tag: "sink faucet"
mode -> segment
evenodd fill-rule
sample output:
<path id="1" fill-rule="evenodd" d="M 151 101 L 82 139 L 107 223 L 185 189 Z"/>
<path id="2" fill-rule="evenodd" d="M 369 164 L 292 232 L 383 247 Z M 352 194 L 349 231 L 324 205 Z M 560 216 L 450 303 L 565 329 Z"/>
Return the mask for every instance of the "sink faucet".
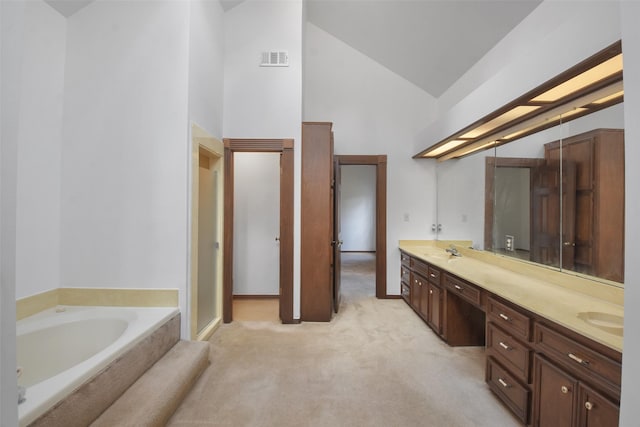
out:
<path id="1" fill-rule="evenodd" d="M 447 247 L 446 252 L 450 253 L 453 257 L 454 256 L 460 257 L 461 255 L 458 251 L 453 244 L 448 248 Z"/>

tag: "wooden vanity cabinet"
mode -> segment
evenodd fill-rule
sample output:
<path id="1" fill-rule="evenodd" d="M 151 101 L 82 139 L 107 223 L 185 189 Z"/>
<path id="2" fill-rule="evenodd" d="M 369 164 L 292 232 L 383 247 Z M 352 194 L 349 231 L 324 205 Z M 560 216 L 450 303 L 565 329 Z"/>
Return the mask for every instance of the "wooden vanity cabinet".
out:
<path id="1" fill-rule="evenodd" d="M 618 426 L 621 373 L 621 355 L 580 336 L 540 322 L 535 324 L 534 333 L 536 352 L 534 360 L 534 395 L 533 426 L 542 427 L 550 425 L 565 425 L 571 427 L 605 427 Z M 548 424 L 549 420 L 556 419 L 568 420 L 563 424 Z"/>
<path id="2" fill-rule="evenodd" d="M 491 389 L 514 413 L 524 424 L 528 423 L 530 415 L 531 399 L 531 365 L 532 359 L 531 328 L 532 320 L 529 315 L 513 305 L 490 296 L 487 300 L 487 317 L 486 346 L 487 360 L 486 381 Z"/>
<path id="3" fill-rule="evenodd" d="M 482 309 L 482 291 L 476 286 L 448 273 L 444 273 L 443 283 L 444 293 L 442 335 L 447 343 L 452 346 L 485 346 L 485 315 Z"/>
<path id="4" fill-rule="evenodd" d="M 427 324 L 440 336 L 442 332 L 442 300 L 443 296 L 440 284 L 440 270 L 430 265 L 401 252 L 401 287 L 402 297 Z"/>

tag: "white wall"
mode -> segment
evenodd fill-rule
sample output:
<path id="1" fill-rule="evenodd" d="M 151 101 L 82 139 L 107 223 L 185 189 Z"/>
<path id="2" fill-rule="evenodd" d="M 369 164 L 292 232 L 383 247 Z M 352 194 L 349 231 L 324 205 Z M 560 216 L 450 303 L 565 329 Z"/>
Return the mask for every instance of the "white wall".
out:
<path id="1" fill-rule="evenodd" d="M 16 384 L 15 317 L 16 240 L 16 203 L 19 123 L 20 111 L 19 107 L 22 88 L 21 74 L 24 46 L 24 14 L 25 4 L 21 2 L 2 2 L 0 4 L 0 57 L 1 61 L 0 84 L 0 221 L 0 426 L 17 426 L 18 413 L 16 402 L 17 395 Z"/>
<path id="2" fill-rule="evenodd" d="M 396 294 L 400 292 L 397 274 L 400 268 L 398 246 L 398 239 L 428 239 L 434 237 L 430 228 L 435 219 L 435 163 L 431 161 L 418 161 L 411 158 L 416 153 L 413 148 L 415 136 L 434 113 L 435 101 L 433 97 L 312 24 L 306 23 L 305 91 L 304 108 L 306 121 L 330 121 L 334 122 L 335 154 L 364 154 L 369 155 L 388 154 L 387 175 L 387 294 Z M 403 221 L 406 213 L 410 221 Z"/>
<path id="3" fill-rule="evenodd" d="M 625 196 L 625 308 L 624 349 L 623 356 L 621 409 L 620 426 L 629 427 L 637 425 L 640 418 L 640 361 L 640 332 L 637 327 L 640 321 L 640 266 L 637 260 L 640 249 L 640 190 L 637 183 L 640 182 L 640 169 L 637 164 L 640 154 L 640 123 L 638 119 L 640 115 L 640 28 L 637 24 L 637 18 L 640 14 L 640 2 L 621 2 L 622 29 L 624 58 L 625 118 L 625 157 L 626 161 L 625 172 L 626 191 Z"/>
<path id="4" fill-rule="evenodd" d="M 342 165 L 341 170 L 340 202 L 341 222 L 341 229 L 342 251 L 376 251 L 376 245 L 376 167 L 371 165 Z"/>
<path id="5" fill-rule="evenodd" d="M 210 134 L 219 139 L 223 138 L 222 130 L 224 79 L 224 12 L 219 1 L 206 0 L 191 0 L 189 3 L 190 7 L 189 42 L 189 118 Z"/>
<path id="6" fill-rule="evenodd" d="M 16 299 L 59 287 L 60 275 L 60 158 L 61 150 L 66 32 L 66 19 L 48 5 L 41 1 L 26 2 L 25 24 L 30 30 L 25 32 L 18 144 L 18 162 L 16 268 Z"/>
<path id="7" fill-rule="evenodd" d="M 180 292 L 180 309 L 186 314 L 187 258 L 187 165 L 190 160 L 190 147 L 188 141 L 188 89 L 189 3 L 170 1 L 96 1 L 68 18 L 67 57 L 65 79 L 65 102 L 62 158 L 61 287 L 177 288 Z"/>
<path id="8" fill-rule="evenodd" d="M 280 175 L 280 153 L 235 153 L 234 158 L 234 260 L 233 285 L 234 295 L 279 295 L 279 243 L 275 239 L 279 234 L 280 222 L 279 195 Z"/>
<path id="9" fill-rule="evenodd" d="M 302 96 L 302 0 L 276 1 L 245 1 L 225 13 L 225 68 L 223 133 L 226 138 L 294 138 L 294 296 L 293 317 L 300 318 L 300 187 Z M 259 67 L 261 51 L 283 50 L 289 53 L 289 67 Z"/>

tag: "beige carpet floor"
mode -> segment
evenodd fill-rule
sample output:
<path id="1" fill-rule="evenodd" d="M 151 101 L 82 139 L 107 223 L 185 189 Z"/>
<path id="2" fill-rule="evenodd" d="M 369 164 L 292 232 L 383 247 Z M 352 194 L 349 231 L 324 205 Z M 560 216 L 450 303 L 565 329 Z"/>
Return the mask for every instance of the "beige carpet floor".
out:
<path id="1" fill-rule="evenodd" d="M 505 427 L 521 425 L 489 390 L 484 381 L 484 349 L 479 347 L 451 348 L 436 336 L 402 300 L 379 300 L 374 297 L 375 288 L 371 255 L 346 254 L 343 258 L 343 299 L 340 311 L 330 323 L 303 323 L 299 325 L 281 325 L 274 321 L 236 321 L 220 328 L 211 338 L 211 364 L 169 422 L 170 426 L 475 426 Z"/>

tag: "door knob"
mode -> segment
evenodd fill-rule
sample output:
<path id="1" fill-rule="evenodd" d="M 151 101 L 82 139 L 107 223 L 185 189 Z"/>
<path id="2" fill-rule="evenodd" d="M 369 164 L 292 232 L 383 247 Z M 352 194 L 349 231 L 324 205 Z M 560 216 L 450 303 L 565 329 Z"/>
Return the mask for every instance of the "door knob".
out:
<path id="1" fill-rule="evenodd" d="M 280 240 L 279 236 L 276 236 L 275 239 L 275 241 L 280 241 Z"/>

